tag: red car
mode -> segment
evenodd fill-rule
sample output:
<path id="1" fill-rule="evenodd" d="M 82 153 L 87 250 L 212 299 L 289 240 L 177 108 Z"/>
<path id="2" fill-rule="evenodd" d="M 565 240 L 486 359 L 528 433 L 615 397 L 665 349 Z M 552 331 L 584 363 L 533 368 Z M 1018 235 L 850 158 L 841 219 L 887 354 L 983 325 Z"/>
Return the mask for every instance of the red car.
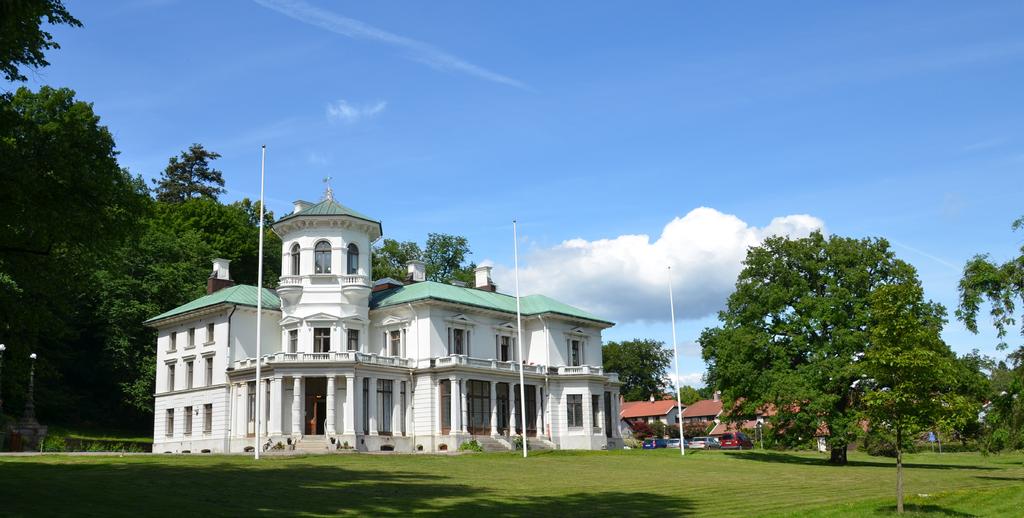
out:
<path id="1" fill-rule="evenodd" d="M 722 435 L 719 440 L 721 449 L 753 449 L 753 442 L 743 432 L 729 432 Z"/>

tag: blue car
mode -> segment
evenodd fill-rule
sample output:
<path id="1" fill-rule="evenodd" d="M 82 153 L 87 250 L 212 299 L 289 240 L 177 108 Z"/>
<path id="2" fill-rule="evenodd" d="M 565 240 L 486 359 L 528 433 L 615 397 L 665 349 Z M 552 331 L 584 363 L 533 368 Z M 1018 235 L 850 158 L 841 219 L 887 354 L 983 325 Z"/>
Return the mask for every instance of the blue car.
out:
<path id="1" fill-rule="evenodd" d="M 664 439 L 655 439 L 645 439 L 642 444 L 642 449 L 648 449 L 667 448 L 667 441 Z"/>

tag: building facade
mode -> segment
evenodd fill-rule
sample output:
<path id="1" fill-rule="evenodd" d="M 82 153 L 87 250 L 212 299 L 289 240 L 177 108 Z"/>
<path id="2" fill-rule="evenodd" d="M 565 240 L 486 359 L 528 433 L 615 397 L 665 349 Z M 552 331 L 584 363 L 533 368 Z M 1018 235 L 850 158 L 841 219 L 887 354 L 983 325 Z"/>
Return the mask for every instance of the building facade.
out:
<path id="1" fill-rule="evenodd" d="M 514 297 L 496 292 L 488 267 L 477 268 L 474 287 L 427 281 L 423 262 L 410 262 L 407 280 L 371 279 L 371 245 L 383 235 L 380 223 L 335 202 L 329 191 L 321 203 L 296 202 L 294 211 L 272 225 L 282 240 L 282 275 L 277 290 L 263 289 L 261 358 L 255 358 L 257 287 L 232 284 L 227 260 L 215 260 L 207 295 L 146 321 L 158 330 L 153 452 L 240 452 L 254 447 L 317 450 L 350 448 L 361 451 L 449 451 L 472 439 L 494 448 L 512 448 L 516 436 L 524 436 L 533 448 L 597 449 L 620 448 L 618 376 L 602 371 L 601 332 L 613 323 L 541 295 L 522 296 L 522 338 L 517 333 Z M 265 402 L 261 430 L 256 430 L 256 391 L 262 391 Z M 254 379 L 256 362 L 261 361 L 261 380 Z M 525 380 L 525 394 L 519 387 L 520 368 Z"/>

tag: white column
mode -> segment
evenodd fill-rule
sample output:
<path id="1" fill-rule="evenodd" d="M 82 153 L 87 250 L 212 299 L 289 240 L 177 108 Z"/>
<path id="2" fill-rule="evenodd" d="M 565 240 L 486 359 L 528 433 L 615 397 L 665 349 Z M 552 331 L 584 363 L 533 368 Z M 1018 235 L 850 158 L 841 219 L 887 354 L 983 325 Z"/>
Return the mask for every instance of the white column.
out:
<path id="1" fill-rule="evenodd" d="M 497 421 L 498 415 L 497 394 L 496 387 L 497 383 L 492 381 L 490 385 L 491 420 L 491 436 L 498 436 Z"/>
<path id="2" fill-rule="evenodd" d="M 292 436 L 301 437 L 303 433 L 303 428 L 304 414 L 302 406 L 302 377 L 294 376 L 293 381 L 292 421 Z"/>
<path id="3" fill-rule="evenodd" d="M 510 382 L 509 403 L 510 408 L 509 411 L 509 430 L 508 435 L 511 436 L 516 435 L 517 416 L 517 412 L 519 408 L 519 405 L 516 398 L 518 397 L 519 391 L 516 384 Z"/>
<path id="4" fill-rule="evenodd" d="M 542 397 L 542 386 L 538 384 L 535 387 L 536 394 L 535 401 L 536 401 L 535 405 L 537 437 L 540 437 L 544 435 L 543 416 L 544 413 L 543 408 L 544 407 Z"/>
<path id="5" fill-rule="evenodd" d="M 355 382 L 355 378 L 354 374 L 347 374 L 345 377 L 346 381 L 344 410 L 343 421 L 343 432 L 346 436 L 355 434 Z"/>
<path id="6" fill-rule="evenodd" d="M 584 388 L 582 405 L 583 415 L 583 427 L 585 435 L 593 435 L 593 425 L 591 401 L 591 394 L 589 385 Z"/>
<path id="7" fill-rule="evenodd" d="M 260 416 L 261 429 L 259 436 L 263 437 L 268 434 L 269 426 L 269 414 L 270 410 L 268 405 L 269 398 L 267 397 L 270 386 L 270 379 L 264 378 L 259 384 L 258 388 L 260 397 L 264 398 L 263 405 L 264 416 Z M 262 445 L 262 439 L 260 442 Z"/>
<path id="8" fill-rule="evenodd" d="M 610 396 L 612 399 L 612 410 L 613 414 L 612 416 L 613 428 L 612 433 L 614 438 L 621 438 L 620 428 L 619 424 L 621 419 L 620 418 L 621 413 L 619 397 L 619 392 L 613 391 Z"/>
<path id="9" fill-rule="evenodd" d="M 392 417 L 391 421 L 392 425 L 392 432 L 393 436 L 400 436 L 401 432 L 404 427 L 401 418 L 402 414 L 401 399 L 401 380 L 392 380 Z"/>
<path id="10" fill-rule="evenodd" d="M 270 414 L 269 431 L 270 435 L 280 436 L 283 432 L 282 428 L 283 414 L 283 381 L 280 376 L 271 377 L 271 390 L 269 404 Z"/>
<path id="11" fill-rule="evenodd" d="M 364 410 L 368 412 L 369 420 L 369 435 L 373 436 L 378 435 L 377 397 L 377 378 L 373 376 L 369 377 L 368 397 L 369 401 L 368 404 L 369 408 Z"/>
<path id="12" fill-rule="evenodd" d="M 336 377 L 332 374 L 327 377 L 326 411 L 325 434 L 328 435 L 336 435 L 336 413 L 335 409 L 336 395 Z"/>
<path id="13" fill-rule="evenodd" d="M 435 389 L 434 396 L 436 434 L 441 436 L 441 432 L 443 423 L 443 409 L 440 386 L 443 380 L 438 379 L 436 384 L 432 383 L 433 388 Z"/>
<path id="14" fill-rule="evenodd" d="M 467 396 L 466 389 L 469 387 L 462 387 L 460 383 L 460 417 L 461 425 L 460 430 L 464 433 L 468 433 L 468 424 L 469 418 L 468 413 Z"/>
<path id="15" fill-rule="evenodd" d="M 452 376 L 449 378 L 450 384 L 450 427 L 449 434 L 454 435 L 461 429 L 460 421 L 460 403 L 459 405 L 460 395 L 459 382 L 457 377 Z"/>

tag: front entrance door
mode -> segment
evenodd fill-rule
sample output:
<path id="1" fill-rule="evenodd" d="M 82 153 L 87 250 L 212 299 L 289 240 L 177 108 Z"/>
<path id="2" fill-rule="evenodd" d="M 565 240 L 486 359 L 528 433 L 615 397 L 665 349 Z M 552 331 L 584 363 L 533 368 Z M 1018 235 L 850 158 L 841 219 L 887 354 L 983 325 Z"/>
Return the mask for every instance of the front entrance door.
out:
<path id="1" fill-rule="evenodd" d="M 536 385 L 525 385 L 526 407 L 526 435 L 530 437 L 537 437 Z M 516 434 L 522 434 L 523 429 L 522 408 L 520 401 L 521 394 L 518 384 L 513 387 L 514 393 L 514 406 L 513 411 L 516 417 Z"/>
<path id="2" fill-rule="evenodd" d="M 326 378 L 305 378 L 306 389 L 305 414 L 303 429 L 306 435 L 323 435 L 325 430 L 326 408 Z"/>
<path id="3" fill-rule="evenodd" d="M 497 383 L 496 387 L 498 418 L 497 426 L 499 435 L 508 435 L 509 431 L 510 411 L 510 404 L 509 395 L 510 385 L 507 383 Z"/>

